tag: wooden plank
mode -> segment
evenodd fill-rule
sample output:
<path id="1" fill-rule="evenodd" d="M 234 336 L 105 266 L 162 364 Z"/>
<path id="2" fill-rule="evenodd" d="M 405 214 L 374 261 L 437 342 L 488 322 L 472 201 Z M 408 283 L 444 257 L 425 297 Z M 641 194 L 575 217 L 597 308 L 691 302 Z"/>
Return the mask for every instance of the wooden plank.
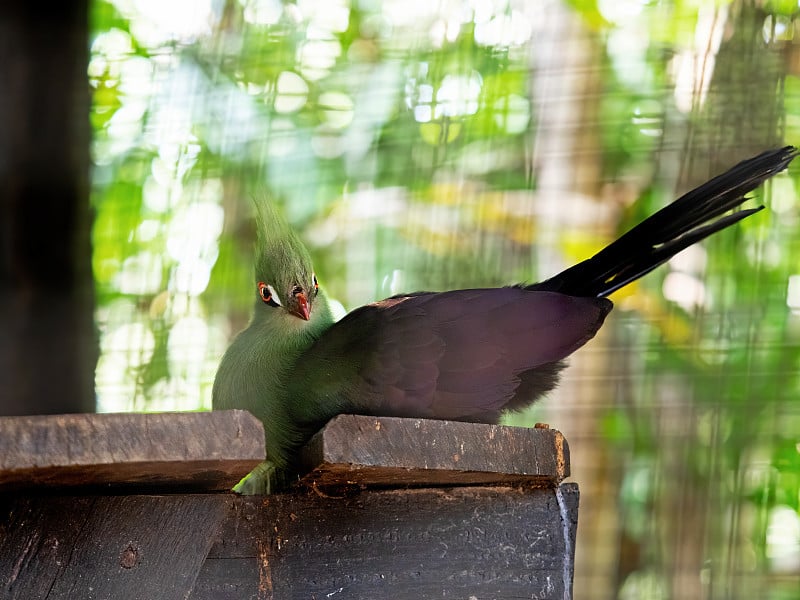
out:
<path id="1" fill-rule="evenodd" d="M 369 490 L 344 498 L 327 498 L 316 495 L 284 494 L 267 498 L 237 497 L 195 584 L 190 600 L 347 598 L 351 599 L 516 598 L 571 598 L 572 566 L 577 519 L 578 495 L 577 484 L 564 484 L 559 488 L 458 487 L 450 489 Z"/>
<path id="2" fill-rule="evenodd" d="M 229 489 L 265 457 L 263 426 L 257 419 L 244 410 L 197 413 L 120 414 L 81 414 L 0 418 L 0 489 L 8 490 L 44 486 L 51 488 L 65 486 L 114 486 L 127 488 L 217 490 Z"/>
<path id="3" fill-rule="evenodd" d="M 223 490 L 231 487 L 264 458 L 263 427 L 246 411 L 219 411 L 204 413 L 115 414 L 0 417 L 0 489 L 18 489 L 27 487 L 112 486 L 155 491 L 165 488 L 188 490 Z M 569 447 L 560 432 L 543 428 L 534 429 L 431 420 L 338 415 L 302 450 L 301 463 L 306 483 L 318 487 L 349 485 L 381 487 L 404 486 L 504 484 L 558 485 L 569 473 Z"/>
<path id="4" fill-rule="evenodd" d="M 313 486 L 340 486 L 349 484 L 368 487 L 399 486 L 514 484 L 557 486 L 569 473 L 569 447 L 562 433 L 545 427 L 526 428 L 420 419 L 340 415 L 329 422 L 304 448 L 301 455 L 302 472 L 307 474 L 302 481 Z"/>
<path id="5" fill-rule="evenodd" d="M 0 597 L 9 600 L 26 600 L 34 598 L 46 598 L 54 583 L 63 572 L 86 520 L 95 502 L 94 497 L 59 497 L 35 498 L 4 495 L 0 497 Z"/>
<path id="6" fill-rule="evenodd" d="M 3 497 L 4 510 L 0 514 L 0 597 L 12 599 L 143 598 L 208 600 L 342 598 L 356 599 L 497 598 L 570 598 L 579 491 L 576 484 L 562 484 L 559 488 L 459 487 L 444 489 L 369 490 L 342 498 L 298 493 L 261 497 L 241 497 L 230 494 L 176 494 L 161 496 Z"/>
<path id="7" fill-rule="evenodd" d="M 188 596 L 224 516 L 229 512 L 229 498 L 223 495 L 174 495 L 166 496 L 36 497 L 22 498 L 0 515 L 5 529 L 11 533 L 11 539 L 3 541 L 0 552 L 0 581 L 3 598 L 82 599 L 90 600 L 107 598 L 178 600 Z"/>

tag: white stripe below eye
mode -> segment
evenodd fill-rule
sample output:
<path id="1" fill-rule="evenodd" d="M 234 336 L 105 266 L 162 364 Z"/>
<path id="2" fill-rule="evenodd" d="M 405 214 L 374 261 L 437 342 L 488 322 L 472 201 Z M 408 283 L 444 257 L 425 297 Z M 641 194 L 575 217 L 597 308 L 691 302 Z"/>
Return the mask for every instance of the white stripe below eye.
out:
<path id="1" fill-rule="evenodd" d="M 280 300 L 278 295 L 275 290 L 272 286 L 268 284 L 266 287 L 269 292 L 272 301 L 276 304 L 280 306 L 282 306 L 282 304 Z"/>

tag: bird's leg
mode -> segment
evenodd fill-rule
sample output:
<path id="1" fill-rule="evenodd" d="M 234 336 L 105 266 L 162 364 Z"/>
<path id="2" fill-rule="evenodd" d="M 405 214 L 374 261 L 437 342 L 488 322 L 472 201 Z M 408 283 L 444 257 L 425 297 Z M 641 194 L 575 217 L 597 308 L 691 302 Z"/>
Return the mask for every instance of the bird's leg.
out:
<path id="1" fill-rule="evenodd" d="M 232 490 L 233 491 L 242 495 L 268 495 L 279 492 L 287 487 L 291 482 L 293 477 L 290 473 L 268 460 L 261 463 L 239 482 Z"/>

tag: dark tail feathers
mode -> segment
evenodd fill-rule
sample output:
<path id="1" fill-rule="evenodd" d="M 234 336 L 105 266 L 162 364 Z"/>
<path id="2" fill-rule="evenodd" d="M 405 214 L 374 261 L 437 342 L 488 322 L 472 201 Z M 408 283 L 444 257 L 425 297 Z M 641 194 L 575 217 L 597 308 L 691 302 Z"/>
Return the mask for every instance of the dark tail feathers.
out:
<path id="1" fill-rule="evenodd" d="M 761 210 L 763 206 L 736 212 L 709 223 L 713 219 L 743 203 L 746 194 L 755 189 L 770 177 L 785 169 L 799 152 L 793 146 L 768 151 L 741 162 L 726 172 L 717 176 L 679 198 L 624 234 L 592 257 L 569 268 L 549 279 L 526 287 L 528 289 L 555 291 L 574 296 L 604 297 L 645 275 L 685 248 Z"/>

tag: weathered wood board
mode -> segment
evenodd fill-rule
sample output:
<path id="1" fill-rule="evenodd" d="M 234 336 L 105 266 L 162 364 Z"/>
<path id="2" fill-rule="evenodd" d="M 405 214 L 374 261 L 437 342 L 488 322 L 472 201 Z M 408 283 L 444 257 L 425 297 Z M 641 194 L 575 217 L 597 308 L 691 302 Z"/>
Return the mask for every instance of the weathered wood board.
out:
<path id="1" fill-rule="evenodd" d="M 199 413 L 119 414 L 88 414 L 0 418 L 0 490 L 36 487 L 124 487 L 150 491 L 169 490 L 205 491 L 230 489 L 240 478 L 259 463 L 265 455 L 262 424 L 244 410 Z M 569 475 L 569 447 L 561 432 L 545 428 L 524 428 L 432 420 L 341 415 L 334 419 L 306 445 L 301 455 L 301 469 L 305 482 L 318 486 L 356 485 L 368 487 L 505 484 L 556 485 Z"/>
<path id="2" fill-rule="evenodd" d="M 5 497 L 0 507 L 0 597 L 12 599 L 50 599 L 96 598 L 221 600 L 339 598 L 357 599 L 498 598 L 569 598 L 578 503 L 577 485 L 565 484 L 559 488 L 463 487 L 436 489 L 369 490 L 343 499 L 296 493 L 264 497 L 240 497 L 229 494 L 184 494 L 163 496 Z"/>
<path id="3" fill-rule="evenodd" d="M 222 521 L 229 511 L 222 495 L 181 495 L 167 496 L 114 495 L 110 496 L 23 496 L 9 495 L 0 497 L 0 598 L 20 600 L 39 599 L 183 599 L 192 587 Z"/>
<path id="4" fill-rule="evenodd" d="M 579 495 L 576 484 L 559 484 L 569 472 L 569 449 L 562 435 L 553 430 L 344 415 L 332 420 L 302 451 L 305 476 L 288 492 L 266 497 L 242 497 L 229 493 L 197 493 L 229 488 L 263 458 L 263 428 L 248 413 L 230 412 L 147 415 L 77 415 L 0 418 L 0 597 L 12 599 L 242 599 L 297 599 L 570 598 Z"/>
<path id="5" fill-rule="evenodd" d="M 106 414 L 84 414 L 0 417 L 0 490 L 65 486 L 192 489 L 197 490 L 228 490 L 265 457 L 264 436 L 262 424 L 248 412 L 235 410 L 202 413 Z"/>
<path id="6" fill-rule="evenodd" d="M 569 447 L 561 432 L 546 427 L 528 428 L 434 420 L 350 415 L 340 415 L 331 420 L 304 448 L 301 457 L 305 481 L 321 486 L 349 483 L 373 487 L 452 485 L 520 484 L 556 486 L 569 474 Z"/>

